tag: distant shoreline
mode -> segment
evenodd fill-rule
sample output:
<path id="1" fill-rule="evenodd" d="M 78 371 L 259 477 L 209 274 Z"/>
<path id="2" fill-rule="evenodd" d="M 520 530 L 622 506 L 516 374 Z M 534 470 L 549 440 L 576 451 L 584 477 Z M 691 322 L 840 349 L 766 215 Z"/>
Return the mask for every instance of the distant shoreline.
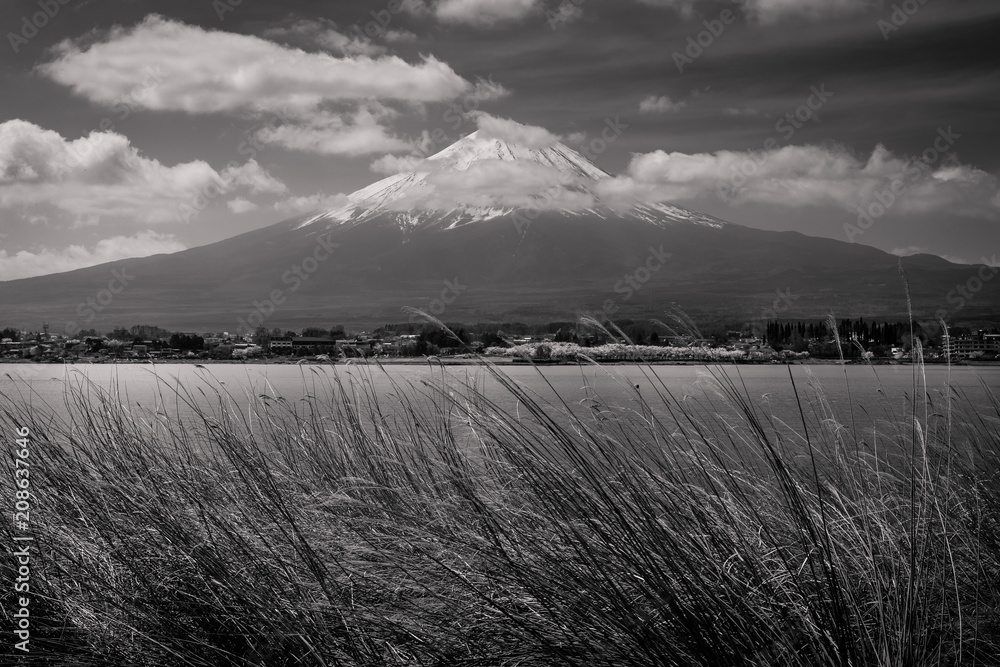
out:
<path id="1" fill-rule="evenodd" d="M 262 359 L 237 360 L 233 359 L 170 359 L 159 361 L 148 359 L 129 360 L 125 359 L 98 361 L 35 361 L 19 359 L 0 359 L 0 364 L 65 365 L 79 366 L 104 365 L 207 365 L 342 366 L 377 363 L 386 366 L 408 366 L 432 364 L 451 366 L 462 366 L 479 365 L 485 360 L 498 365 L 530 367 L 534 365 L 525 361 L 516 361 L 510 357 L 458 358 L 443 357 L 418 358 L 358 359 L 330 361 L 307 360 L 297 361 Z M 599 365 L 640 365 L 673 366 L 733 365 L 746 366 L 797 365 L 841 365 L 840 359 L 797 359 L 784 362 L 780 361 L 682 360 L 621 360 L 599 361 Z M 1000 360 L 964 360 L 952 363 L 953 366 L 1000 366 Z M 577 366 L 581 361 L 535 361 L 535 366 Z M 910 361 L 894 360 L 873 360 L 872 366 L 903 366 L 912 365 Z M 865 360 L 846 360 L 845 365 L 866 365 Z M 926 360 L 927 365 L 947 365 L 944 360 Z"/>

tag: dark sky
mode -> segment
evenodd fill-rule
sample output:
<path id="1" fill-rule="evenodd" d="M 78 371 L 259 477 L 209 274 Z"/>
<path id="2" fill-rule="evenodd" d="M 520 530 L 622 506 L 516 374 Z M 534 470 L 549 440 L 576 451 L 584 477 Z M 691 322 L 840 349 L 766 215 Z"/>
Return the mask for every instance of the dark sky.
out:
<path id="1" fill-rule="evenodd" d="M 200 245 L 275 222 L 301 211 L 330 204 L 413 158 L 433 153 L 477 128 L 477 112 L 546 129 L 616 176 L 613 187 L 632 196 L 671 201 L 746 225 L 849 240 L 904 254 L 927 251 L 956 261 L 979 262 L 1000 252 L 1000 64 L 994 44 L 1000 31 L 1000 6 L 993 0 L 913 0 L 897 3 L 866 0 L 443 0 L 314 1 L 212 0 L 4 0 L 0 10 L 0 280 L 49 273 L 131 256 Z M 859 206 L 871 220 L 859 227 Z"/>

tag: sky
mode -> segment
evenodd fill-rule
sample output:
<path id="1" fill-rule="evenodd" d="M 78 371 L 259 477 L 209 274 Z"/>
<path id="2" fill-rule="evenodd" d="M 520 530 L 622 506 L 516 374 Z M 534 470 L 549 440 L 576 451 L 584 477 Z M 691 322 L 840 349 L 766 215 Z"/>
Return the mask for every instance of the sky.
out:
<path id="1" fill-rule="evenodd" d="M 514 128 L 528 140 L 563 141 L 613 176 L 601 187 L 607 196 L 675 203 L 744 225 L 867 244 L 897 254 L 931 253 L 959 263 L 993 263 L 1000 250 L 1000 71 L 994 41 L 1000 30 L 1000 6 L 993 0 L 372 0 L 3 0 L 0 14 L 0 281 L 54 273 L 126 258 L 197 247 L 343 202 L 346 194 L 414 164 L 481 127 Z"/>

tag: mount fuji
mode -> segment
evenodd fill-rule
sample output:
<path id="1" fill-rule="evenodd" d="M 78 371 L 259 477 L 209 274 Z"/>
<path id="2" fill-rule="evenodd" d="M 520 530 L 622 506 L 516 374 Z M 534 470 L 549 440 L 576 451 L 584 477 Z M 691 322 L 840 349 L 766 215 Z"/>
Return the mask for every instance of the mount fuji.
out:
<path id="1" fill-rule="evenodd" d="M 338 208 L 313 215 L 300 225 L 351 226 L 383 216 L 394 221 L 404 230 L 427 229 L 442 230 L 516 214 L 520 208 L 530 211 L 553 210 L 570 217 L 590 216 L 605 219 L 617 216 L 663 226 L 678 222 L 690 222 L 718 227 L 726 223 L 706 215 L 667 204 L 644 205 L 637 203 L 616 212 L 596 195 L 594 186 L 610 176 L 577 152 L 560 143 L 533 148 L 501 139 L 488 137 L 477 131 L 423 161 L 411 171 L 391 176 L 349 195 L 347 203 Z M 517 176 L 539 179 L 518 192 L 509 192 L 502 177 L 517 181 Z M 444 196 L 441 189 L 449 189 L 450 197 Z"/>
<path id="2" fill-rule="evenodd" d="M 583 314 L 621 318 L 661 317 L 666 308 L 679 307 L 699 322 L 736 323 L 759 319 L 766 313 L 795 317 L 906 317 L 906 300 L 895 256 L 871 247 L 798 234 L 751 229 L 674 205 L 608 200 L 609 175 L 577 152 L 558 142 L 513 142 L 479 131 L 426 158 L 409 162 L 406 169 L 347 196 L 340 206 L 299 216 L 219 242 L 175 253 L 121 261 L 69 272 L 0 283 L 4 324 L 36 328 L 46 320 L 54 331 L 149 323 L 177 330 L 235 330 L 244 322 L 291 328 L 345 324 L 365 326 L 406 321 L 405 307 L 425 309 L 450 322 L 573 320 Z M 934 256 L 920 255 L 904 259 L 914 315 L 927 318 L 946 307 L 948 291 L 975 275 L 975 267 L 956 265 Z M 998 312 L 1000 281 L 985 286 L 959 313 L 970 322 Z M 126 279 L 113 296 L 108 288 L 116 270 Z"/>

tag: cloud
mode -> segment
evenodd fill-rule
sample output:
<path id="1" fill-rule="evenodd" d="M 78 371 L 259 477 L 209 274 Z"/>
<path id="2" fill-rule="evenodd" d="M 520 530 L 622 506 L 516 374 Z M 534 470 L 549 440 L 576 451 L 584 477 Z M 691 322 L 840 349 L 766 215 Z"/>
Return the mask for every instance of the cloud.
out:
<path id="1" fill-rule="evenodd" d="M 766 24 L 776 23 L 786 19 L 820 20 L 833 16 L 864 12 L 883 6 L 882 0 L 739 0 L 744 13 L 750 21 Z M 657 7 L 668 7 L 676 10 L 684 17 L 690 19 L 698 15 L 694 8 L 698 5 L 709 5 L 709 3 L 696 0 L 636 0 L 642 4 Z"/>
<path id="2" fill-rule="evenodd" d="M 131 236 L 117 236 L 101 240 L 92 249 L 79 245 L 72 245 L 63 249 L 43 248 L 33 251 L 23 250 L 12 254 L 0 249 L 0 280 L 11 280 L 68 271 L 129 258 L 177 252 L 187 248 L 171 235 L 146 230 Z"/>
<path id="3" fill-rule="evenodd" d="M 337 209 L 346 205 L 350 202 L 345 194 L 329 195 L 318 193 L 313 195 L 293 197 L 282 200 L 274 204 L 274 209 L 285 214 L 296 214 L 319 210 Z"/>
<path id="4" fill-rule="evenodd" d="M 282 128 L 261 133 L 279 146 L 318 153 L 355 155 L 410 149 L 410 144 L 381 125 L 391 114 L 371 112 L 387 101 L 415 105 L 450 101 L 463 96 L 494 100 L 508 92 L 497 83 L 470 83 L 434 56 L 424 56 L 414 65 L 396 56 L 380 55 L 382 49 L 363 36 L 344 34 L 330 27 L 330 22 L 300 22 L 270 33 L 311 39 L 345 55 L 310 53 L 253 36 L 203 29 L 153 15 L 131 28 L 114 27 L 106 36 L 93 43 L 65 41 L 54 48 L 55 59 L 38 67 L 41 73 L 97 105 L 111 106 L 142 86 L 143 95 L 134 101 L 134 107 L 157 111 L 179 111 L 193 114 L 224 113 L 256 117 L 279 114 L 287 123 Z M 157 71 L 156 85 L 149 85 L 149 71 Z"/>
<path id="5" fill-rule="evenodd" d="M 241 214 L 258 210 L 259 206 L 253 202 L 242 197 L 238 197 L 234 199 L 227 201 L 227 208 L 235 214 Z"/>
<path id="6" fill-rule="evenodd" d="M 563 0 L 558 6 L 555 11 L 546 11 L 547 24 L 555 31 L 560 25 L 572 23 L 582 18 L 584 12 L 582 8 L 569 0 Z"/>
<path id="7" fill-rule="evenodd" d="M 431 15 L 433 11 L 427 3 L 427 0 L 402 0 L 400 4 L 400 10 L 413 16 L 418 17 L 423 17 Z"/>
<path id="8" fill-rule="evenodd" d="M 698 0 L 636 0 L 641 4 L 649 6 L 673 9 L 677 11 L 683 16 L 687 18 L 694 16 L 694 6 Z"/>
<path id="9" fill-rule="evenodd" d="M 763 115 L 760 111 L 752 107 L 746 108 L 740 108 L 730 107 L 723 110 L 723 114 L 725 115 L 737 117 L 746 116 L 755 117 L 759 117 Z"/>
<path id="10" fill-rule="evenodd" d="M 74 218 L 78 224 L 93 224 L 105 217 L 114 217 L 149 224 L 177 221 L 177 208 L 213 188 L 227 192 L 241 189 L 256 193 L 281 194 L 287 187 L 252 160 L 242 165 L 232 164 L 220 173 L 201 160 L 169 166 L 141 155 L 125 136 L 111 132 L 95 132 L 75 140 L 68 140 L 57 133 L 22 120 L 12 120 L 0 124 L 0 208 L 19 206 L 52 206 Z"/>
<path id="11" fill-rule="evenodd" d="M 466 170 L 444 170 L 430 174 L 421 185 L 407 195 L 389 203 L 390 207 L 397 210 L 424 209 L 429 210 L 448 209 L 457 206 L 470 206 L 581 210 L 595 205 L 594 197 L 576 186 L 576 182 L 560 171 L 540 164 L 497 160 L 485 160 L 475 163 Z"/>
<path id="12" fill-rule="evenodd" d="M 287 190 L 287 186 L 282 182 L 274 178 L 255 161 L 252 159 L 242 165 L 229 165 L 220 174 L 220 178 L 227 187 L 227 191 L 239 188 L 244 188 L 255 194 L 284 194 Z"/>
<path id="13" fill-rule="evenodd" d="M 503 85 L 493 81 L 492 78 L 486 79 L 478 78 L 472 92 L 468 97 L 478 102 L 494 101 L 509 96 L 512 92 Z"/>
<path id="14" fill-rule="evenodd" d="M 301 40 L 315 44 L 334 53 L 350 56 L 365 56 L 372 57 L 381 55 L 386 53 L 386 47 L 373 43 L 369 37 L 357 31 L 353 34 L 348 34 L 340 31 L 335 23 L 327 19 L 311 20 L 301 19 L 287 27 L 267 29 L 263 34 L 268 39 L 282 39 Z"/>
<path id="15" fill-rule="evenodd" d="M 789 18 L 796 18 L 816 21 L 832 16 L 863 12 L 879 7 L 881 3 L 871 0 L 746 0 L 743 9 L 749 19 L 765 24 L 776 23 Z"/>
<path id="16" fill-rule="evenodd" d="M 995 201 L 1000 185 L 997 178 L 971 166 L 958 164 L 942 159 L 930 163 L 894 155 L 880 144 L 867 159 L 859 159 L 845 149 L 810 146 L 788 146 L 768 151 L 700 153 L 692 155 L 659 151 L 634 156 L 625 175 L 597 183 L 598 195 L 610 201 L 656 201 L 719 198 L 732 204 L 755 203 L 791 207 L 827 206 L 854 212 L 860 206 L 866 207 L 893 192 L 893 183 L 897 184 L 893 204 L 887 208 L 889 214 L 944 212 L 998 219 L 1000 211 Z"/>
<path id="17" fill-rule="evenodd" d="M 431 13 L 439 20 L 446 23 L 465 24 L 480 27 L 490 27 L 499 23 L 520 20 L 539 9 L 541 0 L 438 0 L 431 5 L 421 1 L 411 1 L 404 8 L 412 14 L 419 15 Z"/>
<path id="18" fill-rule="evenodd" d="M 417 156 L 404 156 L 386 155 L 372 162 L 370 166 L 370 170 L 375 173 L 386 175 L 393 175 L 401 173 L 416 171 L 425 163 L 425 158 Z"/>
<path id="19" fill-rule="evenodd" d="M 658 97 L 653 95 L 640 102 L 639 109 L 640 113 L 646 114 L 653 113 L 659 113 L 676 112 L 681 110 L 687 106 L 687 102 L 674 102 L 667 96 Z"/>
<path id="20" fill-rule="evenodd" d="M 393 43 L 412 42 L 418 39 L 417 35 L 405 29 L 393 29 L 385 32 L 383 38 L 386 42 Z"/>
<path id="21" fill-rule="evenodd" d="M 350 113 L 341 114 L 322 112 L 275 127 L 270 125 L 258 131 L 257 138 L 263 143 L 277 145 L 289 149 L 320 154 L 357 156 L 378 153 L 409 151 L 416 149 L 416 144 L 393 135 L 380 121 L 387 115 L 385 110 L 372 104 Z"/>
<path id="22" fill-rule="evenodd" d="M 152 15 L 132 29 L 113 28 L 105 40 L 84 47 L 67 40 L 55 47 L 56 59 L 39 67 L 42 73 L 94 103 L 108 105 L 134 88 L 147 76 L 147 68 L 160 68 L 164 79 L 140 100 L 145 109 L 197 113 L 248 111 L 312 111 L 329 101 L 381 99 L 423 103 L 448 101 L 470 91 L 473 86 L 445 64 L 428 55 L 419 64 L 410 64 L 398 57 L 336 57 L 323 53 L 306 53 L 253 36 L 207 30 Z"/>
<path id="23" fill-rule="evenodd" d="M 519 144 L 531 149 L 537 149 L 549 147 L 559 142 L 561 138 L 542 127 L 521 124 L 513 120 L 494 117 L 485 113 L 477 113 L 476 120 L 479 130 L 480 136 L 487 138 L 494 138 Z"/>

